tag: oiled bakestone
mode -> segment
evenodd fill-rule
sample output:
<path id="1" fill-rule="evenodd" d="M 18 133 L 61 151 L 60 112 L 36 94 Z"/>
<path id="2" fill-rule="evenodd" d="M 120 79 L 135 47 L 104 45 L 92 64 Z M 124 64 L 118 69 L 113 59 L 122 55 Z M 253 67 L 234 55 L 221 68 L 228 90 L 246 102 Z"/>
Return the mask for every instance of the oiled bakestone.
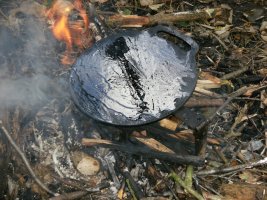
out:
<path id="1" fill-rule="evenodd" d="M 93 118 L 108 123 L 118 125 L 139 125 L 154 121 L 171 113 L 183 104 L 191 94 L 195 86 L 196 82 L 195 55 L 196 49 L 192 53 L 192 48 L 187 51 L 183 48 L 147 30 L 141 31 L 125 31 L 109 37 L 97 43 L 83 54 L 79 58 L 74 65 L 70 77 L 71 93 L 76 104 L 84 113 Z M 196 48 L 198 47 L 194 42 Z"/>

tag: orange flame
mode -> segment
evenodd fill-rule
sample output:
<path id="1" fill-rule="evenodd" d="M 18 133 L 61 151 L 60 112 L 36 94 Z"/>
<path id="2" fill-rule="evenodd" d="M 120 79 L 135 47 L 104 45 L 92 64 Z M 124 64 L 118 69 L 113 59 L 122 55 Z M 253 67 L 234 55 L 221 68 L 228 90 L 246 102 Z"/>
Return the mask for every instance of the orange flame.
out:
<path id="1" fill-rule="evenodd" d="M 57 39 L 66 43 L 66 51 L 61 61 L 64 64 L 72 64 L 75 60 L 72 58 L 73 48 L 74 45 L 80 49 L 85 48 L 83 38 L 87 37 L 88 31 L 88 27 L 89 21 L 81 0 L 74 0 L 73 4 L 70 1 L 62 0 L 55 0 L 52 7 L 47 11 L 47 16 L 52 22 L 52 31 L 56 39 Z M 70 14 L 75 10 L 77 10 L 82 20 L 70 21 L 69 18 Z"/>

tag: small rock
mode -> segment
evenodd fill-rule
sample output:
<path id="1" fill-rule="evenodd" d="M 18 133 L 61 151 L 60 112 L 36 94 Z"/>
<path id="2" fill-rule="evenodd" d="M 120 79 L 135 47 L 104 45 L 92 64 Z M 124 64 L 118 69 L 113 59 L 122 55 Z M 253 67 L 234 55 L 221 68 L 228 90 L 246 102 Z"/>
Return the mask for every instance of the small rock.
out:
<path id="1" fill-rule="evenodd" d="M 83 153 L 81 153 L 80 161 L 77 164 L 77 169 L 81 174 L 89 176 L 92 175 L 96 175 L 100 170 L 100 162 L 96 159 L 90 156 Z"/>

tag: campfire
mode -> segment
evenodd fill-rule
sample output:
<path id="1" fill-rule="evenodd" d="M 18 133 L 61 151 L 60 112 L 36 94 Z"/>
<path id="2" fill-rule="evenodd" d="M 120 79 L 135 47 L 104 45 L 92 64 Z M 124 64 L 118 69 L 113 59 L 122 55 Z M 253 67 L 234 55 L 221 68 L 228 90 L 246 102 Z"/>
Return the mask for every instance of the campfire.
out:
<path id="1" fill-rule="evenodd" d="M 266 164 L 266 131 L 264 127 L 266 111 L 266 43 L 265 39 L 266 23 L 256 24 L 267 18 L 259 16 L 254 22 L 244 24 L 243 30 L 240 24 L 233 23 L 234 2 L 229 5 L 210 4 L 215 7 L 204 8 L 206 4 L 200 1 L 195 6 L 202 9 L 194 10 L 189 2 L 150 1 L 150 3 L 139 0 L 136 4 L 122 1 L 113 4 L 109 0 L 92 2 L 79 0 L 32 1 L 13 1 L 0 1 L 0 168 L 2 172 L 0 176 L 0 199 L 49 199 L 53 200 L 74 199 L 150 199 L 183 199 L 187 198 L 208 199 L 213 195 L 217 198 L 235 196 L 241 186 L 237 184 L 240 180 L 250 184 L 247 190 L 256 196 L 256 190 L 264 191 L 266 186 L 251 187 L 254 183 L 264 182 L 262 165 Z M 171 5 L 176 5 L 177 11 L 166 10 Z M 233 181 L 233 192 L 225 180 Z M 258 25 L 258 31 L 252 24 Z M 256 171 L 246 169 L 254 167 Z M 119 84 L 116 91 L 114 84 Z"/>
<path id="2" fill-rule="evenodd" d="M 81 0 L 75 0 L 73 3 L 69 1 L 62 0 L 58 0 L 53 3 L 51 8 L 46 11 L 46 16 L 49 20 L 51 24 L 51 27 L 53 34 L 57 40 L 65 42 L 66 47 L 66 51 L 62 57 L 61 61 L 63 65 L 68 65 L 73 64 L 74 60 L 73 53 L 75 53 L 74 48 L 78 49 L 75 51 L 81 51 L 90 46 L 91 42 L 92 44 L 91 37 L 89 31 L 89 19 L 86 12 Z"/>

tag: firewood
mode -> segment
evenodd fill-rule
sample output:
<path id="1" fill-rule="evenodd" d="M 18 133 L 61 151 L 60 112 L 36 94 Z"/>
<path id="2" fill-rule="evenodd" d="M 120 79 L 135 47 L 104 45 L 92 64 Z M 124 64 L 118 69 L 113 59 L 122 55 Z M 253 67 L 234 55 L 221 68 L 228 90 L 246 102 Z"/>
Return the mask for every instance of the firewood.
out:
<path id="1" fill-rule="evenodd" d="M 131 154 L 141 155 L 147 157 L 152 158 L 156 158 L 162 160 L 166 160 L 182 164 L 191 164 L 196 166 L 200 166 L 204 164 L 204 159 L 197 156 L 187 155 L 179 155 L 171 153 L 162 152 L 153 150 L 152 149 L 142 145 L 129 145 L 129 143 L 124 144 L 110 141 L 111 140 L 93 139 L 83 138 L 82 141 L 82 145 L 89 147 L 96 146 L 100 146 L 104 147 L 118 150 Z"/>
<path id="2" fill-rule="evenodd" d="M 109 26 L 131 27 L 138 27 L 149 26 L 161 23 L 174 23 L 184 21 L 185 21 L 207 20 L 212 18 L 217 14 L 215 13 L 222 12 L 220 11 L 224 8 L 211 8 L 209 9 L 204 9 L 200 10 L 183 12 L 171 13 L 172 14 L 159 13 L 155 15 L 149 16 L 126 15 L 115 15 L 108 17 L 106 21 Z"/>
<path id="3" fill-rule="evenodd" d="M 164 128 L 174 131 L 175 131 L 178 126 L 178 123 L 174 121 L 167 118 L 166 118 L 164 119 L 163 119 L 159 121 L 159 125 Z"/>

